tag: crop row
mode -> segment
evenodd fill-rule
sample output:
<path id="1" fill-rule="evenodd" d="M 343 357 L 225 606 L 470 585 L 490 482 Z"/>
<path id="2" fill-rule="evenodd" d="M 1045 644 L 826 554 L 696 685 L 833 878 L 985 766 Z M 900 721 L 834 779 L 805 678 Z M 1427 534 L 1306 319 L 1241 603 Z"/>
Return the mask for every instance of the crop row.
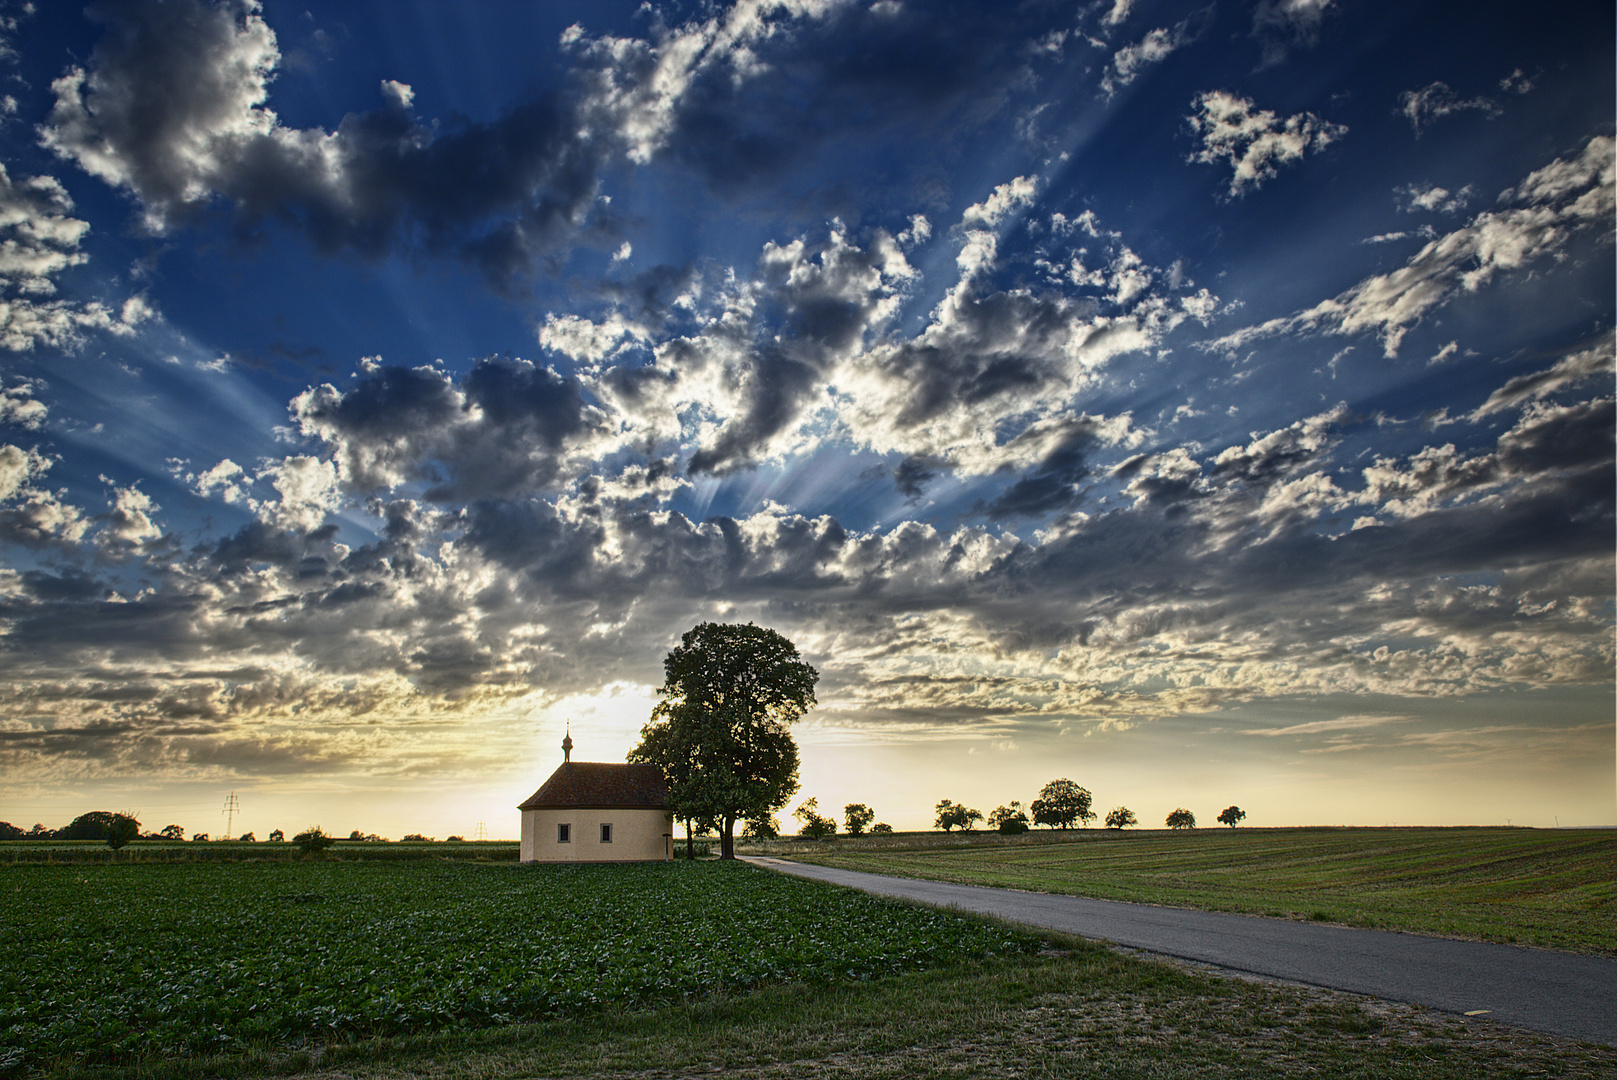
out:
<path id="1" fill-rule="evenodd" d="M 0 1069 L 57 1057 L 106 1062 L 260 1046 L 295 1047 L 363 1036 L 501 1024 L 542 1016 L 646 1005 L 783 982 L 859 980 L 1037 948 L 1037 939 L 1014 931 L 733 864 L 658 864 L 578 867 L 422 863 L 150 864 L 129 866 L 16 867 L 0 873 L 0 929 L 12 961 L 0 969 Z"/>

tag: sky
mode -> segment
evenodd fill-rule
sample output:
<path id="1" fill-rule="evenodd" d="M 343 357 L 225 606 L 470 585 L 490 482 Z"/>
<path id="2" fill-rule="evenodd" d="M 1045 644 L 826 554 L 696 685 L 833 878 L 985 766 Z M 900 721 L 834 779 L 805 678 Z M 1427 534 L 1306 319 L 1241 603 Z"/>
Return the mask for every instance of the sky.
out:
<path id="1" fill-rule="evenodd" d="M 804 797 L 831 811 L 861 801 L 896 828 L 926 828 L 944 797 L 988 812 L 1066 776 L 1151 826 L 1182 805 L 1207 824 L 1234 803 L 1248 825 L 1617 825 L 1614 677 L 1614 12 L 1611 3 L 1074 0 L 1009 4 L 850 0 L 497 4 L 253 0 L 19 4 L 0 11 L 0 820 L 57 827 L 91 809 L 135 812 L 149 829 L 457 834 L 515 837 L 519 803 L 554 770 L 569 723 L 579 760 L 621 761 L 650 715 L 667 651 L 701 621 L 754 622 L 785 634 L 819 672 L 818 706 L 796 726 Z"/>

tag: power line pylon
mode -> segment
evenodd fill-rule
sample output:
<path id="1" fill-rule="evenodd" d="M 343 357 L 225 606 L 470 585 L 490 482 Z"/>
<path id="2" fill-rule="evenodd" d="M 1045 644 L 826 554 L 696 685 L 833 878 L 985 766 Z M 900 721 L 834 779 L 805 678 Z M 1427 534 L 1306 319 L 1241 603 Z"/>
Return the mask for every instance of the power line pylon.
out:
<path id="1" fill-rule="evenodd" d="M 475 840 L 479 841 L 483 841 L 487 840 L 487 832 L 485 822 L 479 821 L 477 824 L 474 836 Z"/>
<path id="2" fill-rule="evenodd" d="M 223 811 L 227 816 L 226 839 L 234 839 L 233 828 L 233 817 L 239 810 L 239 803 L 236 795 L 233 791 L 227 798 Z"/>

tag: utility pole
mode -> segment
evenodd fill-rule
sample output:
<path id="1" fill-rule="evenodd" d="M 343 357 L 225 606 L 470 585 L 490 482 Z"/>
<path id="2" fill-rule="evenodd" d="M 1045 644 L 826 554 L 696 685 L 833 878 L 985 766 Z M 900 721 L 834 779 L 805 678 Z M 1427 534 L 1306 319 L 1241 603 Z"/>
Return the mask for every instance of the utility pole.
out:
<path id="1" fill-rule="evenodd" d="M 487 840 L 487 834 L 485 822 L 479 821 L 477 824 L 474 836 L 475 840 L 479 841 L 483 841 Z"/>
<path id="2" fill-rule="evenodd" d="M 233 817 L 239 810 L 239 805 L 236 794 L 232 792 L 227 798 L 224 809 L 220 812 L 227 814 L 226 839 L 234 839 L 233 828 Z"/>

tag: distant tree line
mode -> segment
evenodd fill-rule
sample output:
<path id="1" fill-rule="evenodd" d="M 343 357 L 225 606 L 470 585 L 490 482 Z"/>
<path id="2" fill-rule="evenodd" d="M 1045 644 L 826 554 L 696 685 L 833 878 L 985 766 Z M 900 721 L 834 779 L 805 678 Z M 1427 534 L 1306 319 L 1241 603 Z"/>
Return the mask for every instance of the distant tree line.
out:
<path id="1" fill-rule="evenodd" d="M 1092 793 L 1067 778 L 1049 781 L 1026 809 L 1017 799 L 998 807 L 986 817 L 978 810 L 946 798 L 936 803 L 934 827 L 946 832 L 958 829 L 969 832 L 978 821 L 1001 833 L 1010 834 L 1026 832 L 1033 826 L 1068 829 L 1080 824 L 1086 828 L 1095 818 Z M 1137 814 L 1126 806 L 1118 806 L 1107 812 L 1103 820 L 1105 828 L 1118 830 L 1138 825 Z M 1182 807 L 1169 812 L 1163 824 L 1170 829 L 1195 829 L 1196 815 Z M 1246 812 L 1233 804 L 1218 815 L 1218 822 L 1233 828 L 1246 817 Z"/>
<path id="2" fill-rule="evenodd" d="M 92 811 L 79 816 L 63 828 L 51 829 L 38 822 L 28 831 L 9 822 L 0 821 L 0 841 L 103 841 L 116 851 L 134 840 L 161 841 L 187 841 L 185 830 L 179 824 L 169 824 L 159 830 L 142 832 L 140 823 L 133 813 L 117 813 L 105 811 Z M 346 838 L 351 841 L 389 842 L 387 837 L 355 829 Z M 282 829 L 274 829 L 266 837 L 270 843 L 282 843 L 288 839 Z M 420 833 L 404 835 L 404 842 L 433 842 L 434 838 Z M 211 842 L 210 833 L 198 831 L 191 834 L 189 841 L 199 843 Z M 326 847 L 337 839 L 325 835 L 316 825 L 305 831 L 319 833 Z M 257 842 L 256 833 L 249 831 L 236 838 L 235 842 Z M 447 842 L 462 842 L 464 837 L 454 835 L 447 838 Z"/>

